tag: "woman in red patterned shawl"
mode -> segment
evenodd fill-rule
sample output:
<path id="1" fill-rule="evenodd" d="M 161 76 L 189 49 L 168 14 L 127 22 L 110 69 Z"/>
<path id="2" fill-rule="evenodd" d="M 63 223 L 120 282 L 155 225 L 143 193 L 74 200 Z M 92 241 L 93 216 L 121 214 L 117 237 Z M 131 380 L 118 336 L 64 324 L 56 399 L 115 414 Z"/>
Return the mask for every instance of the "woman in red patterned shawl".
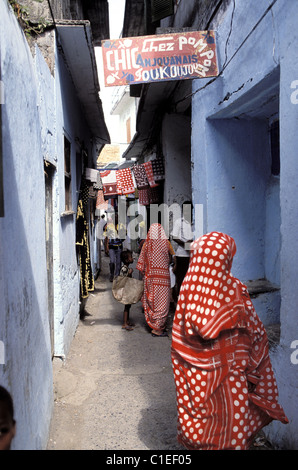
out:
<path id="1" fill-rule="evenodd" d="M 189 267 L 180 291 L 172 332 L 172 360 L 177 396 L 178 424 L 178 441 L 188 449 L 218 450 L 223 449 L 248 449 L 259 430 L 275 419 L 285 423 L 289 422 L 278 402 L 278 391 L 268 351 L 268 340 L 264 326 L 256 314 L 245 285 L 230 273 L 233 258 L 236 252 L 235 242 L 229 235 L 213 231 L 193 242 Z"/>
<path id="2" fill-rule="evenodd" d="M 145 318 L 147 323 L 152 330 L 151 332 L 153 336 L 167 336 L 165 329 L 167 317 L 169 309 L 171 294 L 169 266 L 171 255 L 175 254 L 163 228 L 160 224 L 156 223 L 151 225 L 141 251 L 136 268 L 144 274 L 144 288 L 143 303 Z"/>

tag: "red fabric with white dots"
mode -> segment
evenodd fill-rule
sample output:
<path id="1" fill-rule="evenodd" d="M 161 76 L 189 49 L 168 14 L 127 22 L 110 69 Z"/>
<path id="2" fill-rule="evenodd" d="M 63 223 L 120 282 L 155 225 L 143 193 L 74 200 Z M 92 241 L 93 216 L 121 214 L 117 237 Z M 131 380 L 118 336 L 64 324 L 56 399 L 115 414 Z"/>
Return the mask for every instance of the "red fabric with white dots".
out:
<path id="1" fill-rule="evenodd" d="M 189 449 L 247 449 L 258 431 L 274 419 L 279 420 L 284 423 L 288 422 L 283 410 L 277 401 L 278 391 L 269 356 L 267 335 L 264 327 L 255 311 L 245 285 L 231 274 L 232 261 L 236 251 L 235 241 L 229 236 L 219 232 L 213 232 L 201 237 L 192 244 L 189 268 L 181 288 L 172 331 L 172 360 L 177 396 L 178 422 L 178 440 Z M 254 390 L 249 392 L 248 381 Z"/>
<path id="2" fill-rule="evenodd" d="M 163 228 L 160 224 L 155 223 L 151 225 L 141 251 L 136 268 L 144 274 L 144 288 L 143 303 L 145 318 L 148 325 L 155 330 L 163 330 L 166 322 L 169 309 L 171 291 L 170 287 L 169 256 L 170 245 Z"/>

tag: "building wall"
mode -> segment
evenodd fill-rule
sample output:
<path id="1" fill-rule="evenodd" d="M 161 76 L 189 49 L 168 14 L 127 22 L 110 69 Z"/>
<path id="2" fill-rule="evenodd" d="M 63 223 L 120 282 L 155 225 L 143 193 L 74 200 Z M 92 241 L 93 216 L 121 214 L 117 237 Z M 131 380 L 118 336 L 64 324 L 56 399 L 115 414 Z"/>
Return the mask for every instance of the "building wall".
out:
<path id="1" fill-rule="evenodd" d="M 164 203 L 170 205 L 174 203 L 182 204 L 182 202 L 191 200 L 191 170 L 190 166 L 191 158 L 191 127 L 190 118 L 184 115 L 172 114 L 166 114 L 162 124 L 163 147 L 163 152 L 165 163 L 165 168 L 166 178 L 164 188 Z"/>
<path id="2" fill-rule="evenodd" d="M 0 318 L 0 343 L 4 353 L 0 367 L 0 383 L 10 391 L 14 400 L 17 425 L 17 434 L 13 442 L 13 449 L 42 449 L 46 447 L 53 404 L 52 354 L 63 357 L 67 354 L 79 320 L 80 298 L 79 272 L 75 242 L 76 226 L 76 214 L 82 170 L 82 148 L 88 153 L 87 165 L 92 166 L 95 149 L 91 145 L 91 136 L 77 98 L 74 86 L 61 51 L 56 44 L 55 31 L 49 31 L 47 40 L 55 54 L 54 60 L 55 68 L 50 70 L 39 48 L 30 47 L 7 1 L 0 0 L 0 43 L 1 77 L 5 100 L 1 107 L 3 128 L 2 132 L 5 216 L 0 219 L 0 291 L 1 295 Z M 44 161 L 52 170 L 53 236 L 53 266 L 54 344 L 52 348 L 50 327 L 45 224 L 46 213 Z M 64 135 L 71 142 L 72 193 L 72 213 L 65 215 L 64 164 Z M 94 253 L 92 245 L 89 252 Z"/>
<path id="3" fill-rule="evenodd" d="M 54 315 L 54 356 L 66 357 L 79 320 L 79 308 L 80 297 L 79 276 L 80 276 L 75 243 L 76 229 L 76 213 L 83 167 L 82 158 L 82 148 L 88 152 L 90 167 L 93 156 L 93 150 L 90 144 L 91 138 L 77 98 L 72 80 L 63 55 L 56 45 L 56 35 L 54 31 L 51 35 L 53 43 L 55 69 L 52 75 L 38 47 L 35 51 L 35 60 L 39 91 L 39 108 L 41 119 L 41 131 L 43 151 L 43 157 L 52 164 L 54 169 L 53 180 L 53 275 Z M 71 150 L 71 185 L 72 213 L 65 214 L 64 163 L 64 141 L 65 137 L 70 142 Z"/>
<path id="4" fill-rule="evenodd" d="M 40 131 L 40 118 L 38 110 L 38 88 L 33 61 L 25 38 L 15 18 L 6 1 L 0 1 L 0 40 L 1 70 L 5 101 L 2 105 L 4 188 L 5 216 L 0 219 L 0 287 L 1 292 L 0 337 L 5 347 L 5 363 L 0 365 L 0 383 L 11 392 L 15 406 L 15 416 L 17 423 L 17 434 L 13 443 L 14 449 L 37 449 L 45 447 L 53 404 L 52 385 L 52 371 L 47 299 L 46 255 L 45 248 L 45 226 L 44 167 L 42 155 L 42 141 Z"/>
<path id="5" fill-rule="evenodd" d="M 193 203 L 204 205 L 204 231 L 217 230 L 225 231 L 235 238 L 237 250 L 232 272 L 243 281 L 265 278 L 280 287 L 280 296 L 266 294 L 267 298 L 254 301 L 258 314 L 265 323 L 273 323 L 280 319 L 281 333 L 280 343 L 271 354 L 280 394 L 280 400 L 290 421 L 287 426 L 275 421 L 264 429 L 276 446 L 286 448 L 297 448 L 298 417 L 297 412 L 297 366 L 291 358 L 294 341 L 298 339 L 298 333 L 296 317 L 297 295 L 294 287 L 297 276 L 297 248 L 297 222 L 293 214 L 297 212 L 297 200 L 294 189 L 297 178 L 297 157 L 295 153 L 297 134 L 294 130 L 298 109 L 291 101 L 291 84 L 297 77 L 297 56 L 294 45 L 297 40 L 297 30 L 298 16 L 294 4 L 281 0 L 273 1 L 271 11 L 267 0 L 256 2 L 253 9 L 247 7 L 247 2 L 240 0 L 236 2 L 224 2 L 209 27 L 217 31 L 218 66 L 222 73 L 214 82 L 207 79 L 193 81 L 192 122 L 192 151 L 193 171 L 192 175 Z M 270 121 L 280 119 L 280 150 L 281 168 L 280 177 L 271 175 L 271 159 L 269 133 Z"/>
<path id="6" fill-rule="evenodd" d="M 293 100 L 293 84 L 298 78 L 297 32 L 298 16 L 295 4 L 284 2 L 278 2 L 275 9 L 275 15 L 282 19 L 276 33 L 280 46 L 280 130 L 281 164 L 280 187 L 281 223 L 281 315 L 281 340 L 273 359 L 279 373 L 280 381 L 284 385 L 280 390 L 281 399 L 284 403 L 291 424 L 284 429 L 276 422 L 272 428 L 272 435 L 288 448 L 293 449 L 298 449 L 298 414 L 297 410 L 298 392 L 298 378 L 297 347 L 298 331 L 297 318 L 298 293 L 296 287 L 297 283 L 298 263 L 297 236 L 298 229 L 297 225 L 298 201 L 296 196 L 298 168 L 297 149 L 298 143 L 297 131 L 298 111 L 297 100 Z M 290 34 L 283 34 L 286 30 Z"/>
<path id="7" fill-rule="evenodd" d="M 115 91 L 112 97 L 113 104 L 113 108 L 110 114 L 114 117 L 117 116 L 119 117 L 118 126 L 116 127 L 111 126 L 113 134 L 113 141 L 119 143 L 120 158 L 126 150 L 134 135 L 136 131 L 136 118 L 137 112 L 138 98 L 132 97 L 130 95 L 129 86 L 126 87 L 116 87 Z"/>

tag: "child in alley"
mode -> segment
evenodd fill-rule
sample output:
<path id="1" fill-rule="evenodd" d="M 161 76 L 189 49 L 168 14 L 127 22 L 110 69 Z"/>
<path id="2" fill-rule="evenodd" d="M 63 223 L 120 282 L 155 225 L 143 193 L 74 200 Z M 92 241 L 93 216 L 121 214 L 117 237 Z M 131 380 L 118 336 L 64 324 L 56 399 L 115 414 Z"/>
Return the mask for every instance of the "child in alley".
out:
<path id="1" fill-rule="evenodd" d="M 132 250 L 126 250 L 122 252 L 121 253 L 121 259 L 122 265 L 120 271 L 120 276 L 125 276 L 132 277 L 133 269 L 128 267 L 133 261 Z M 129 331 L 133 330 L 134 328 L 133 329 L 134 324 L 133 324 L 129 321 L 129 317 L 131 305 L 129 304 L 124 306 L 123 319 L 123 321 L 122 328 Z"/>

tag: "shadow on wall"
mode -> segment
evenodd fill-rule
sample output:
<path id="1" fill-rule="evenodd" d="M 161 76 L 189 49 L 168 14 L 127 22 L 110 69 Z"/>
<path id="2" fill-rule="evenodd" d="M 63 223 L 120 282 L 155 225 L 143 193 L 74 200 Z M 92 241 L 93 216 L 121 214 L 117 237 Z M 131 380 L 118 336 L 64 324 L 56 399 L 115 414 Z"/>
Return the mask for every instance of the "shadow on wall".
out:
<path id="1" fill-rule="evenodd" d="M 2 106 L 4 169 L 5 182 L 4 187 L 5 217 L 0 219 L 1 253 L 1 279 L 3 294 L 1 302 L 0 330 L 5 349 L 5 364 L 0 365 L 1 378 L 0 383 L 8 389 L 13 398 L 17 431 L 12 446 L 13 450 L 43 449 L 46 444 L 53 403 L 52 386 L 52 371 L 47 296 L 44 215 L 44 188 L 43 161 L 36 163 L 33 156 L 42 154 L 34 149 L 34 141 L 30 150 L 30 134 L 24 141 L 22 156 L 12 148 L 14 141 L 18 145 L 17 128 L 11 132 L 9 117 L 6 111 L 6 106 Z M 38 180 L 33 176 L 38 174 Z"/>

